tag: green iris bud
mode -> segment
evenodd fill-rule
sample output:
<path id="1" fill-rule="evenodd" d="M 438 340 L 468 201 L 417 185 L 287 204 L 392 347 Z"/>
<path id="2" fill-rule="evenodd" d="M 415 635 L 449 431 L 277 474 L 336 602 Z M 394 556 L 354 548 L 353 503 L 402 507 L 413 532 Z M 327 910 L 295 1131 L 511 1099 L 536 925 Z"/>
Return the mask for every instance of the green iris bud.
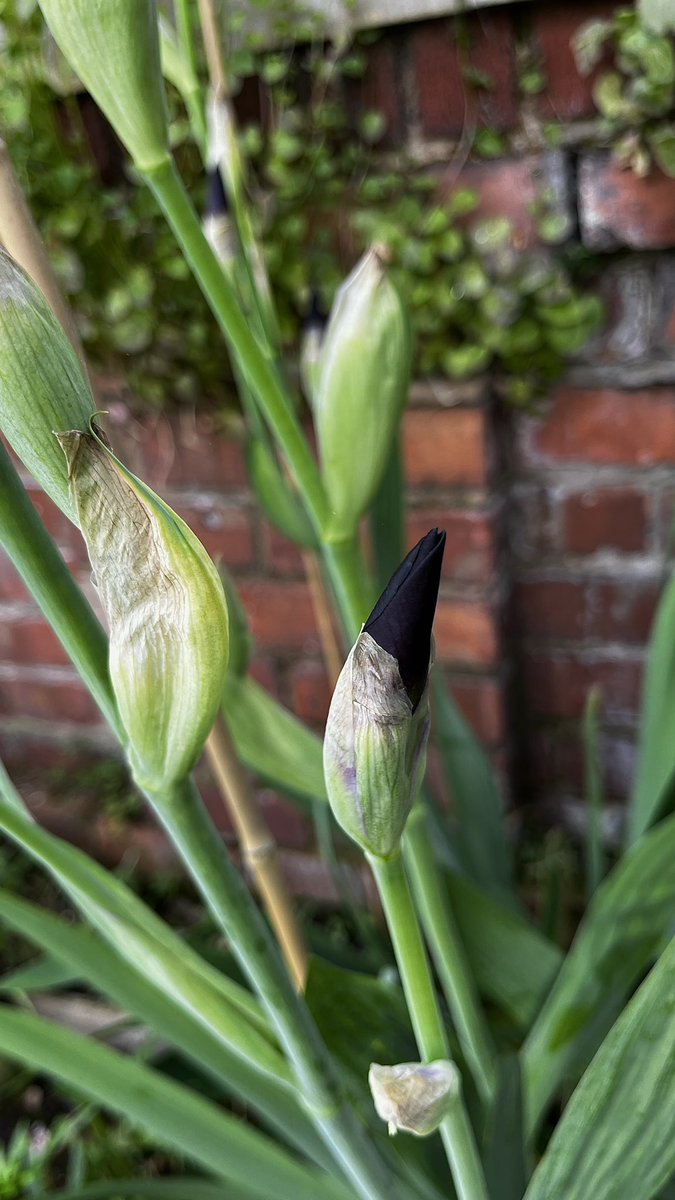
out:
<path id="1" fill-rule="evenodd" d="M 97 434 L 74 431 L 57 435 L 67 462 L 72 497 L 86 543 L 110 633 L 109 667 L 113 688 L 129 745 L 129 759 L 137 784 L 148 792 L 163 792 L 190 772 L 202 750 L 221 700 L 228 655 L 228 615 L 222 583 L 204 548 L 184 522 L 157 496 L 118 461 Z"/>
<path id="2" fill-rule="evenodd" d="M 52 431 L 66 427 L 86 431 L 96 408 L 89 384 L 77 355 L 42 293 L 6 252 L 0 250 L 0 428 L 17 455 L 37 482 L 65 514 L 77 524 L 77 517 L 69 491 L 67 466 Z"/>
<path id="3" fill-rule="evenodd" d="M 359 521 L 371 504 L 383 476 L 403 411 L 409 379 L 411 354 L 409 324 L 403 303 L 387 272 L 381 249 L 370 249 L 338 291 L 323 339 L 313 405 L 322 476 L 332 511 L 329 536 L 337 541 L 354 535 Z"/>
<path id="4" fill-rule="evenodd" d="M 126 147 L 139 170 L 147 172 L 169 158 L 166 99 L 162 74 L 156 5 L 155 0 L 38 0 L 46 21 L 57 44 Z"/>
<path id="5" fill-rule="evenodd" d="M 446 1115 L 451 1104 L 460 1094 L 460 1081 L 458 1071 L 452 1061 L 438 1060 L 427 1064 L 407 1063 L 390 1066 L 371 1064 L 369 1072 L 369 1084 L 377 1114 L 387 1123 L 389 1135 L 393 1136 L 400 1131 L 411 1133 L 419 1137 L 427 1136 L 436 1131 Z"/>
<path id="6" fill-rule="evenodd" d="M 445 535 L 433 530 L 422 539 L 399 567 L 370 616 L 349 655 L 338 680 L 329 711 L 324 742 L 324 771 L 327 793 L 333 814 L 344 831 L 367 853 L 385 859 L 396 853 L 423 776 L 429 728 L 428 678 L 431 656 L 431 632 L 439 585 Z"/>

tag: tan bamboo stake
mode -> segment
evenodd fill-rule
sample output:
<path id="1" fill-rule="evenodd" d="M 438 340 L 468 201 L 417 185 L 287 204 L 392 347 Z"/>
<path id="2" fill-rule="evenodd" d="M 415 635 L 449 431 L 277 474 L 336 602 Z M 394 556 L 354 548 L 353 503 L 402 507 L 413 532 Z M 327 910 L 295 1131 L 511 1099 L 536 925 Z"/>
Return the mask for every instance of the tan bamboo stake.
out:
<path id="1" fill-rule="evenodd" d="M 249 779 L 237 756 L 231 737 L 224 721 L 218 717 L 206 745 L 207 755 L 222 795 L 226 799 L 239 843 L 243 862 L 250 872 L 268 915 L 296 988 L 300 991 L 304 990 L 307 974 L 307 953 L 295 910 L 279 864 L 276 845 L 255 798 Z"/>
<path id="2" fill-rule="evenodd" d="M 80 339 L 73 317 L 63 297 L 40 236 L 17 178 L 5 143 L 0 137 L 0 242 L 20 266 L 24 268 L 42 292 L 57 317 L 86 370 L 86 364 Z"/>
<path id="3" fill-rule="evenodd" d="M 219 98 L 227 96 L 227 85 L 225 67 L 217 20 L 214 0 L 199 0 L 199 8 L 200 20 L 209 76 L 214 93 Z"/>

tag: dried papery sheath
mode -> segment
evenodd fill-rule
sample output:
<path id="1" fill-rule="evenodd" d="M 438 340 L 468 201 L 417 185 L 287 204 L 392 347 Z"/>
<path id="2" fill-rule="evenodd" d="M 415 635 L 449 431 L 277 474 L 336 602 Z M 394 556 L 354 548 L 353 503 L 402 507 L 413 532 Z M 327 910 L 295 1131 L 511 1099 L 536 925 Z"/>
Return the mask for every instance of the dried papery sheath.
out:
<path id="1" fill-rule="evenodd" d="M 6 252 L 0 250 L 0 428 L 18 456 L 43 489 L 72 520 L 78 521 L 69 490 L 67 467 L 52 431 L 66 427 L 87 431 L 95 408 L 90 388 L 77 355 L 42 293 Z"/>
<path id="2" fill-rule="evenodd" d="M 228 619 L 223 587 L 214 566 L 200 542 L 180 518 L 146 486 L 127 471 L 95 434 L 68 432 L 57 435 L 68 464 L 71 489 L 110 632 L 110 674 L 122 721 L 129 740 L 129 759 L 138 785 L 150 792 L 162 791 L 185 776 L 192 768 L 203 747 L 220 702 L 228 657 Z"/>
<path id="3" fill-rule="evenodd" d="M 389 1133 L 393 1136 L 399 1131 L 411 1133 L 420 1137 L 428 1136 L 438 1128 L 445 1116 L 452 1101 L 458 1097 L 460 1085 L 457 1069 L 450 1061 L 438 1060 L 427 1064 L 407 1063 L 391 1066 L 384 1066 L 372 1063 L 369 1072 L 369 1084 L 377 1114 L 387 1123 Z"/>
<path id="4" fill-rule="evenodd" d="M 382 595 L 350 653 L 336 685 L 329 712 L 324 741 L 324 772 L 329 802 L 337 822 L 365 852 L 386 859 L 396 853 L 411 808 L 414 804 L 424 771 L 429 728 L 429 711 L 427 685 L 431 653 L 431 632 L 438 590 L 445 535 L 435 530 L 426 535 L 403 562 Z"/>
<path id="5" fill-rule="evenodd" d="M 402 301 L 388 274 L 383 250 L 374 248 L 363 257 L 337 293 L 324 336 L 316 382 L 314 412 L 322 475 L 333 514 L 329 535 L 336 540 L 353 536 L 359 521 L 371 503 L 381 481 L 399 423 L 409 381 L 410 361 L 409 323 Z"/>
<path id="6" fill-rule="evenodd" d="M 110 122 L 140 170 L 148 171 L 169 158 L 165 92 L 161 69 L 156 0 L 38 0 L 53 37 L 69 63 Z"/>

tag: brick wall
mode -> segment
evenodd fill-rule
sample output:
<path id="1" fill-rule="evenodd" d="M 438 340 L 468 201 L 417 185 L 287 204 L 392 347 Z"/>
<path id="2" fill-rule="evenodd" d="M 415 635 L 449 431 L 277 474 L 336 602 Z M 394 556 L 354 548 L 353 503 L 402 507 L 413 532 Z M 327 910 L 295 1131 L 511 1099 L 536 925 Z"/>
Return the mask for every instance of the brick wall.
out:
<path id="1" fill-rule="evenodd" d="M 573 3 L 505 6 L 461 18 L 432 20 L 389 30 L 371 47 L 368 72 L 351 97 L 355 104 L 382 106 L 389 119 L 389 150 L 403 145 L 419 162 L 434 167 L 446 189 L 466 184 L 479 190 L 482 213 L 509 215 L 519 249 L 537 244 L 531 204 L 545 187 L 566 219 L 569 236 L 602 257 L 596 284 L 607 305 L 608 323 L 533 418 L 505 413 L 485 380 L 457 387 L 442 381 L 415 384 L 403 427 L 411 543 L 433 523 L 448 529 L 448 546 L 437 624 L 438 655 L 463 710 L 504 771 L 512 798 L 573 814 L 583 784 L 579 723 L 588 687 L 598 681 L 604 692 L 603 752 L 608 795 L 621 801 L 630 781 L 645 643 L 667 557 L 675 478 L 675 183 L 656 172 L 642 181 L 614 166 L 598 139 L 589 81 L 576 74 L 568 39 L 583 19 L 612 12 L 614 4 Z M 110 407 L 114 441 L 121 455 L 183 514 L 210 550 L 233 570 L 258 644 L 254 668 L 257 678 L 320 730 L 330 696 L 301 558 L 262 518 L 249 492 L 237 430 L 220 434 L 206 416 L 136 416 L 110 381 L 101 381 L 101 407 Z M 54 744 L 106 745 L 107 735 L 91 702 L 5 560 L 0 557 L 0 744 L 17 765 L 52 759 Z M 310 825 L 266 794 L 265 802 L 300 887 L 323 896 L 326 883 L 313 867 Z M 498 160 L 458 162 L 456 143 L 468 123 L 488 123 L 504 134 L 506 153 Z M 88 569 L 79 536 L 41 495 L 31 493 L 76 574 L 88 586 Z M 541 96 L 518 96 L 518 64 L 526 53 L 537 55 L 549 83 Z M 460 63 L 490 73 L 494 86 L 477 93 L 463 87 Z M 546 143 L 549 122 L 563 122 L 556 150 Z"/>

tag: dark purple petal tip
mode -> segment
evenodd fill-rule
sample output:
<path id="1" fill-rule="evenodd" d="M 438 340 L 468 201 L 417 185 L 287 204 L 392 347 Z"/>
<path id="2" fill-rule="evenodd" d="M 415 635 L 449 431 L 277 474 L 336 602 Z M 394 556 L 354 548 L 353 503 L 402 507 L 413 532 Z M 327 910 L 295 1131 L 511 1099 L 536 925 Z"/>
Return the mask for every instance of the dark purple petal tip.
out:
<path id="1" fill-rule="evenodd" d="M 396 571 L 366 622 L 364 629 L 380 646 L 397 660 L 402 681 L 414 709 L 422 696 L 428 675 L 431 652 L 431 635 L 438 594 L 446 534 L 434 528 L 416 544 Z"/>

